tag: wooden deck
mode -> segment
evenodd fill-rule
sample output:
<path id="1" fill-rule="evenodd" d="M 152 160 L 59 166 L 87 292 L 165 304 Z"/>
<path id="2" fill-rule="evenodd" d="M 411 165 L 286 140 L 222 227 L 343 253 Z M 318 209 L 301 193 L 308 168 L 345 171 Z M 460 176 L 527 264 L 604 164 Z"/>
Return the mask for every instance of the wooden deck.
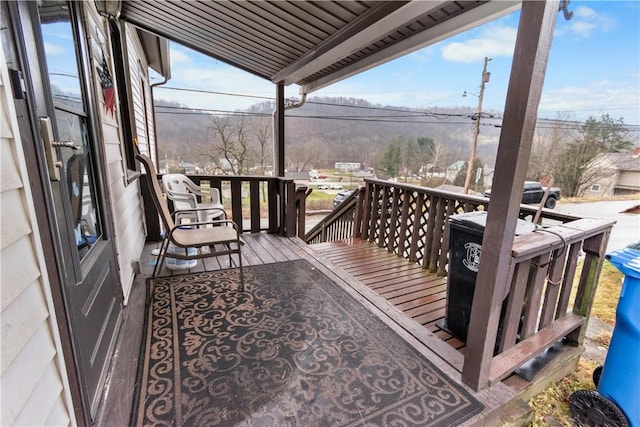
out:
<path id="1" fill-rule="evenodd" d="M 243 266 L 258 265 L 300 259 L 305 259 L 368 306 L 393 329 L 452 379 L 460 384 L 463 361 L 464 344 L 436 326 L 436 322 L 443 317 L 446 298 L 446 278 L 435 276 L 368 243 L 349 245 L 340 242 L 309 246 L 296 237 L 286 238 L 271 234 L 242 234 L 245 244 L 242 249 Z M 155 258 L 151 251 L 160 245 L 151 243 L 146 245 L 141 258 L 142 273 L 134 281 L 131 295 L 123 314 L 122 324 L 103 398 L 95 425 L 129 425 L 144 321 L 145 282 L 153 269 Z M 467 388 L 485 407 L 484 411 L 462 425 L 497 425 L 502 408 L 517 395 L 512 390 L 501 382 L 479 392 L 474 392 Z M 172 275 L 229 268 L 229 258 L 225 256 L 218 258 L 209 258 L 201 261 L 192 270 L 172 271 L 163 268 L 161 275 Z"/>
<path id="2" fill-rule="evenodd" d="M 412 264 L 368 242 L 357 239 L 346 241 L 336 241 L 310 245 L 313 249 L 332 263 L 346 272 L 395 306 L 407 316 L 422 325 L 452 347 L 464 354 L 465 343 L 456 338 L 438 326 L 445 314 L 447 287 L 447 278 L 429 272 L 417 264 Z"/>

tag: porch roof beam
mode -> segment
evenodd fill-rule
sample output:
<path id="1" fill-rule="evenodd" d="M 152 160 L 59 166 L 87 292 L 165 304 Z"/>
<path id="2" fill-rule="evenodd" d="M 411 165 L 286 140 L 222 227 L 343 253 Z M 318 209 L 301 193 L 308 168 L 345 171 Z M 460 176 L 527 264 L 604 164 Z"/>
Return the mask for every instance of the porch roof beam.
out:
<path id="1" fill-rule="evenodd" d="M 429 13 L 439 8 L 449 0 L 433 1 L 385 2 L 363 14 L 340 31 L 334 34 L 322 43 L 276 74 L 272 79 L 274 83 L 283 82 L 287 85 L 301 80 L 376 42 L 396 30 L 403 25 L 414 20 L 418 17 Z"/>
<path id="2" fill-rule="evenodd" d="M 481 261 L 477 276 L 469 326 L 466 354 L 462 377 L 464 383 L 477 390 L 488 386 L 505 286 L 508 280 L 512 248 L 520 204 L 522 190 L 526 173 L 551 43 L 559 8 L 559 0 L 538 1 L 528 0 L 523 2 L 505 107 L 503 124 L 499 142 L 492 194 L 482 245 Z"/>

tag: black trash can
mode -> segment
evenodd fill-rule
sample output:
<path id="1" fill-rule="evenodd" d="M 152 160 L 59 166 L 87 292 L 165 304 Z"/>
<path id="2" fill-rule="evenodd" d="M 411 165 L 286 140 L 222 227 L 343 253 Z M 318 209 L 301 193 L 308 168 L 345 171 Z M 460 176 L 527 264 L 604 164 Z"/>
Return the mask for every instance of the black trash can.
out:
<path id="1" fill-rule="evenodd" d="M 446 313 L 443 325 L 444 329 L 463 341 L 466 341 L 475 287 L 476 278 L 480 263 L 481 247 L 484 231 L 486 225 L 487 211 L 477 211 L 451 216 L 449 220 L 450 233 L 449 242 L 449 259 Z M 518 219 L 515 236 L 520 235 L 536 230 L 535 224 Z M 505 310 L 506 299 L 503 304 L 498 333 L 499 338 Z"/>

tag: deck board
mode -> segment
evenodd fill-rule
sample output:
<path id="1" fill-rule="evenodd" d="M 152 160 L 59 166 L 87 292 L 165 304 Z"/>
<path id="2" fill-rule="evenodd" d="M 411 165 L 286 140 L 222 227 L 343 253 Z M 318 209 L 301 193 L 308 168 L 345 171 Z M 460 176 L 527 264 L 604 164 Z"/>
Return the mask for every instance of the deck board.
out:
<path id="1" fill-rule="evenodd" d="M 369 242 L 354 239 L 349 241 L 326 242 L 310 246 L 330 262 L 345 271 L 374 292 L 387 300 L 408 317 L 419 323 L 449 346 L 463 355 L 466 344 L 438 326 L 444 318 L 446 306 L 447 278 L 431 273 L 419 265 L 400 258 Z"/>

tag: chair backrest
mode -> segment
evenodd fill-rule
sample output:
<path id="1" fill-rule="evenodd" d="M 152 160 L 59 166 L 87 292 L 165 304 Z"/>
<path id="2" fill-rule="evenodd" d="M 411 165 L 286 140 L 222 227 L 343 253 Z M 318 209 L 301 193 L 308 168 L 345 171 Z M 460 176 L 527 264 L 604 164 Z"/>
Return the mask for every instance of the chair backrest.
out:
<path id="1" fill-rule="evenodd" d="M 216 188 L 202 187 L 196 184 L 188 177 L 182 174 L 164 174 L 162 177 L 163 187 L 173 193 L 190 194 L 194 193 L 198 196 L 209 196 L 211 199 L 210 203 L 220 204 L 220 191 Z M 193 197 L 194 206 L 186 206 L 186 202 L 182 201 L 178 201 L 183 207 L 175 206 L 176 201 L 169 195 L 174 201 L 175 209 L 180 209 L 197 208 L 197 198 Z M 181 196 L 179 200 L 184 200 Z"/>
<path id="2" fill-rule="evenodd" d="M 187 183 L 185 182 L 189 180 L 185 175 L 179 174 L 164 174 L 162 177 L 162 181 L 164 188 L 167 192 L 167 195 L 173 202 L 175 210 L 193 209 L 197 207 L 197 198 L 190 193 Z M 178 197 L 174 197 L 175 193 Z"/>
<path id="3" fill-rule="evenodd" d="M 152 198 L 154 203 L 163 223 L 166 231 L 174 229 L 175 224 L 172 218 L 166 201 L 162 195 L 163 193 L 157 178 L 157 173 L 151 160 L 148 156 L 141 154 L 137 154 L 135 158 L 143 164 L 147 173 L 147 180 Z"/>
<path id="4" fill-rule="evenodd" d="M 162 181 L 165 189 L 175 192 L 188 193 L 189 191 L 185 183 L 185 181 L 189 179 L 185 175 L 179 174 L 164 174 L 162 177 Z"/>

